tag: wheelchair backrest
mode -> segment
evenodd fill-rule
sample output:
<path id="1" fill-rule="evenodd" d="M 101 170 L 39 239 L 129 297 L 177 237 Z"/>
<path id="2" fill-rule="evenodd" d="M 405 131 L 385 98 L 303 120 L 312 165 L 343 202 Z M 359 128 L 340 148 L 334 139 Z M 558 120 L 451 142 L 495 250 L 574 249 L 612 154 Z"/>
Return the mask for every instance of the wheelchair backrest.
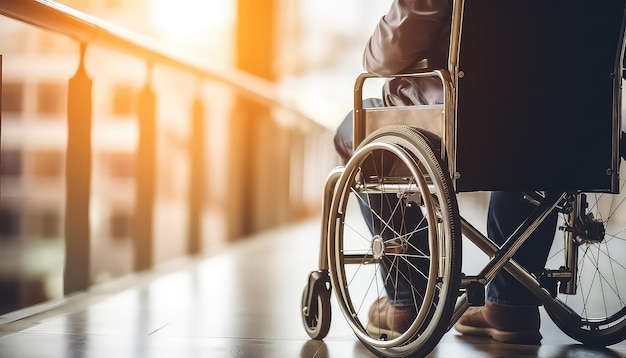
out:
<path id="1" fill-rule="evenodd" d="M 615 191 L 619 169 L 619 155 L 621 84 L 625 9 L 626 0 L 464 0 L 460 30 L 456 87 L 456 191 L 497 190 L 558 190 Z"/>

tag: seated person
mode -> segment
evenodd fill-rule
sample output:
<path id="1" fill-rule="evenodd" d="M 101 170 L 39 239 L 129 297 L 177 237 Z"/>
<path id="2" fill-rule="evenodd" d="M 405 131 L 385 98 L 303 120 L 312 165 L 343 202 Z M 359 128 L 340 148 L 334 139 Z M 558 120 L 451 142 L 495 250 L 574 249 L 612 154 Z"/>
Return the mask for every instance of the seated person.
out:
<path id="1" fill-rule="evenodd" d="M 388 13 L 382 17 L 367 44 L 364 52 L 363 63 L 366 70 L 381 76 L 390 76 L 400 73 L 408 73 L 419 61 L 428 58 L 430 68 L 447 68 L 452 10 L 452 0 L 394 0 Z M 538 343 L 542 338 L 539 332 L 540 322 L 537 298 L 507 273 L 502 271 L 487 286 L 485 306 L 470 308 L 461 318 L 455 327 L 462 334 L 486 336 L 505 343 Z M 414 306 L 405 304 L 412 301 L 406 282 L 395 285 L 385 284 L 387 295 L 373 304 L 370 310 L 368 332 L 375 335 L 379 332 L 404 332 L 416 316 Z M 387 81 L 383 87 L 383 99 L 368 99 L 363 107 L 413 105 L 430 105 L 443 103 L 442 83 L 435 77 L 416 78 L 410 77 L 399 77 Z M 521 193 L 493 192 L 489 204 L 487 224 L 488 235 L 496 244 L 501 245 L 535 207 L 523 199 Z M 557 214 L 555 210 L 536 230 L 513 257 L 519 263 L 530 272 L 543 270 L 550 249 L 556 228 Z M 344 119 L 335 136 L 335 147 L 345 162 L 352 156 L 352 114 Z M 388 240 L 379 220 L 372 219 L 370 215 L 364 215 L 373 235 L 379 235 Z M 413 213 L 407 212 L 405 220 L 409 226 L 416 227 L 423 217 L 418 209 Z M 385 277 L 391 268 L 383 262 L 381 273 Z M 382 198 L 380 193 L 377 198 L 370 196 L 370 200 L 398 200 L 392 197 Z"/>

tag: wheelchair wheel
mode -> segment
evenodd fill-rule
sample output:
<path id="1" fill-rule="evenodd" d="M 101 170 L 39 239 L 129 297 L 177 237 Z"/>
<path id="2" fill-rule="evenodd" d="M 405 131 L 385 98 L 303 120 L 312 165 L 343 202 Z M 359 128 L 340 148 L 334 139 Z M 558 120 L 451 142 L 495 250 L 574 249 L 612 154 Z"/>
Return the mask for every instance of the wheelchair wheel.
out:
<path id="1" fill-rule="evenodd" d="M 326 288 L 324 282 L 320 285 L 316 284 L 312 286 L 306 285 L 302 294 L 302 302 L 301 306 L 302 310 L 302 316 L 304 328 L 311 339 L 322 340 L 329 332 L 331 321 L 331 313 L 330 290 Z M 310 304 L 307 303 L 308 294 L 310 289 L 313 290 Z"/>
<path id="2" fill-rule="evenodd" d="M 368 136 L 352 156 L 338 182 L 330 212 L 329 235 L 329 260 L 331 267 L 331 276 L 340 308 L 354 332 L 367 348 L 378 356 L 398 357 L 409 356 L 424 356 L 434 348 L 449 325 L 458 293 L 461 275 L 461 244 L 460 219 L 456 200 L 449 175 L 426 133 L 403 125 L 384 128 Z M 387 326 L 370 324 L 370 306 L 373 310 L 372 319 L 380 320 L 378 309 L 386 300 L 393 301 L 395 307 L 401 306 L 405 315 L 385 320 Z"/>
<path id="3" fill-rule="evenodd" d="M 593 214 L 593 221 L 589 221 L 589 235 L 577 238 L 578 252 L 577 266 L 578 274 L 576 295 L 558 293 L 558 298 L 566 307 L 546 305 L 546 310 L 552 319 L 562 331 L 574 339 L 584 344 L 596 346 L 607 346 L 626 340 L 626 193 L 624 193 L 624 183 L 625 173 L 621 173 L 621 193 L 616 195 L 592 193 L 587 194 L 588 212 Z M 547 265 L 553 262 L 563 262 L 563 240 L 556 239 Z M 602 228 L 593 222 L 602 224 Z"/>

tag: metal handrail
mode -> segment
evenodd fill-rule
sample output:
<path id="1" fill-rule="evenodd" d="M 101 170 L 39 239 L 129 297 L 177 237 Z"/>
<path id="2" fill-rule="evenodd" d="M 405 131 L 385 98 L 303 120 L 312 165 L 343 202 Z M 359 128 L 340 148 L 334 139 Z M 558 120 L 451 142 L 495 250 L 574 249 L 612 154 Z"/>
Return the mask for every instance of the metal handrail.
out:
<path id="1" fill-rule="evenodd" d="M 191 60 L 191 56 L 186 57 L 165 48 L 154 39 L 124 29 L 51 0 L 0 0 L 0 15 L 72 39 L 79 44 L 79 61 L 74 75 L 67 81 L 67 141 L 65 167 L 65 249 L 63 285 L 64 293 L 68 294 L 87 289 L 91 283 L 90 270 L 90 206 L 93 151 L 91 141 L 93 134 L 93 82 L 86 70 L 85 52 L 93 45 L 104 47 L 145 61 L 148 71 L 144 85 L 137 93 L 137 145 L 135 153 L 137 169 L 135 173 L 135 199 L 133 217 L 133 268 L 137 271 L 151 268 L 154 264 L 154 243 L 153 226 L 155 202 L 157 167 L 157 108 L 160 100 L 151 81 L 151 71 L 157 64 L 184 71 L 196 77 L 196 86 L 190 109 L 190 134 L 188 139 L 189 171 L 188 180 L 186 253 L 191 255 L 201 253 L 201 221 L 206 184 L 204 180 L 206 167 L 203 145 L 205 141 L 205 105 L 197 82 L 210 81 L 229 86 L 237 91 L 237 97 L 244 96 L 255 102 L 252 115 L 256 115 L 257 109 L 256 103 L 272 108 L 277 107 L 297 118 L 299 122 L 306 122 L 304 126 L 284 126 L 286 131 L 298 132 L 306 126 L 310 134 L 317 135 L 310 127 L 325 128 L 296 108 L 280 101 L 278 85 L 271 82 L 231 67 L 215 69 L 202 66 Z M 246 211 L 241 216 L 252 216 L 251 212 Z M 249 131 L 246 135 L 257 135 Z M 250 222 L 247 217 L 241 221 Z M 248 120 L 250 116 L 240 116 Z M 259 121 L 259 126 L 266 123 Z"/>
<path id="2" fill-rule="evenodd" d="M 165 49 L 153 39 L 114 25 L 54 1 L 48 0 L 0 0 L 0 14 L 13 19 L 47 30 L 70 37 L 83 44 L 98 44 L 143 58 L 152 63 L 160 63 L 188 71 L 204 78 L 224 83 L 236 88 L 244 94 L 252 97 L 261 102 L 272 105 L 277 105 L 313 122 L 314 121 L 295 108 L 278 100 L 279 95 L 275 84 L 271 82 L 245 72 L 228 67 L 213 69 L 202 66 L 189 59 L 180 58 Z"/>

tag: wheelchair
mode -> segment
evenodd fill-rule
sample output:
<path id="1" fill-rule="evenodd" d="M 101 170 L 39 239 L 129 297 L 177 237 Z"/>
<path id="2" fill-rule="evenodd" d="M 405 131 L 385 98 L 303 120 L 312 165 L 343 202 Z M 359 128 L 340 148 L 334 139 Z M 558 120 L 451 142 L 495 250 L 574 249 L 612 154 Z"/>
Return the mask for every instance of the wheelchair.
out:
<path id="1" fill-rule="evenodd" d="M 319 267 L 310 274 L 302 295 L 302 321 L 311 339 L 323 339 L 329 331 L 331 319 L 331 290 L 335 292 L 337 303 L 356 337 L 374 354 L 387 357 L 426 356 L 469 307 L 484 305 L 486 284 L 501 270 L 505 270 L 538 297 L 550 317 L 565 334 L 586 345 L 610 346 L 626 339 L 626 232 L 626 205 L 620 178 L 621 98 L 626 0 L 608 0 L 591 3 L 583 0 L 456 0 L 453 7 L 448 69 L 425 68 L 403 76 L 440 78 L 445 98 L 443 105 L 375 108 L 362 108 L 364 81 L 377 76 L 365 72 L 356 79 L 354 105 L 354 154 L 345 165 L 334 169 L 328 176 L 324 192 Z M 457 194 L 482 191 L 519 191 L 536 209 L 500 247 L 460 215 Z M 387 284 L 396 289 L 409 286 L 416 314 L 403 332 L 367 332 L 369 306 L 384 295 Z M 512 258 L 531 233 L 554 211 L 560 212 L 559 235 L 545 269 L 540 272 L 528 272 Z M 462 240 L 470 241 L 489 257 L 488 263 L 476 274 L 462 273 Z M 419 224 L 409 224 L 408 215 L 420 215 Z M 372 222 L 378 223 L 378 230 L 372 230 Z"/>

